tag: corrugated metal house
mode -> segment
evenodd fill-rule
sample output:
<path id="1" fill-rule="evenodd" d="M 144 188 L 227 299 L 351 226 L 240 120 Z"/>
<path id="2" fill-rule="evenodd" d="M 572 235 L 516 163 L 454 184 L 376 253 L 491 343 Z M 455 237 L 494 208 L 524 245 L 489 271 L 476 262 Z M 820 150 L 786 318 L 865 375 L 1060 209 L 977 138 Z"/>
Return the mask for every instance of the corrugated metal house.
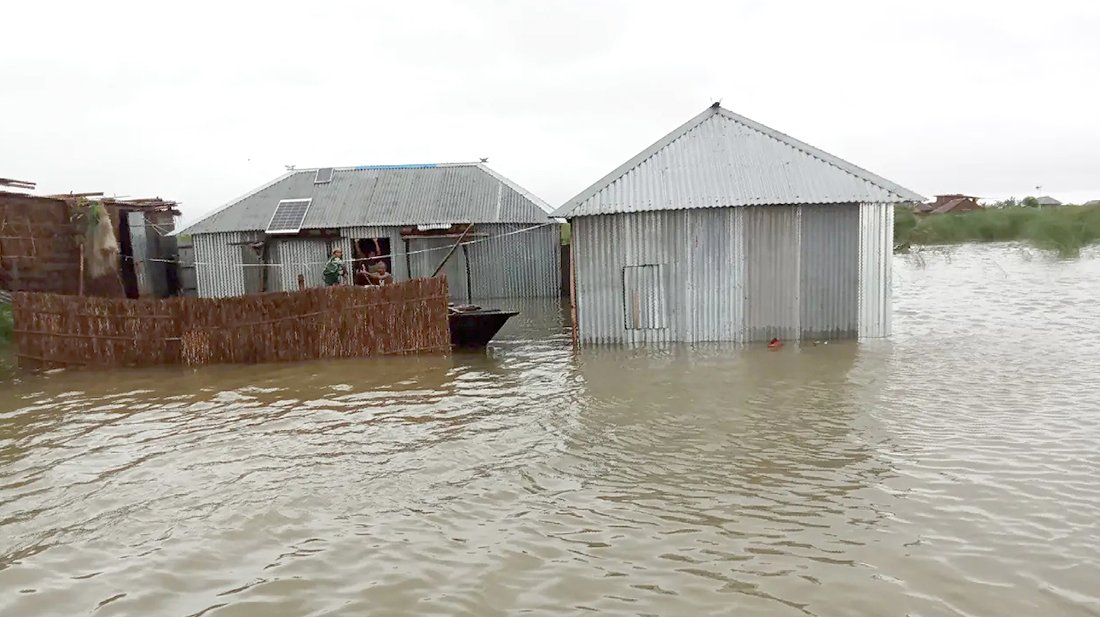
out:
<path id="1" fill-rule="evenodd" d="M 444 267 L 453 300 L 552 296 L 560 294 L 560 226 L 548 219 L 549 205 L 480 162 L 451 164 L 389 165 L 293 170 L 216 211 L 180 233 L 191 234 L 198 294 L 204 298 L 296 289 L 300 274 L 308 287 L 323 285 L 321 274 L 332 249 L 342 248 L 346 258 L 361 259 L 372 250 L 382 257 L 396 281 L 431 275 L 470 223 L 474 227 Z"/>
<path id="2" fill-rule="evenodd" d="M 920 195 L 795 139 L 714 105 L 672 132 L 559 208 L 554 215 L 571 221 L 575 334 L 582 343 L 633 343 L 790 340 L 888 336 L 891 326 L 890 295 L 894 203 L 924 201 Z"/>

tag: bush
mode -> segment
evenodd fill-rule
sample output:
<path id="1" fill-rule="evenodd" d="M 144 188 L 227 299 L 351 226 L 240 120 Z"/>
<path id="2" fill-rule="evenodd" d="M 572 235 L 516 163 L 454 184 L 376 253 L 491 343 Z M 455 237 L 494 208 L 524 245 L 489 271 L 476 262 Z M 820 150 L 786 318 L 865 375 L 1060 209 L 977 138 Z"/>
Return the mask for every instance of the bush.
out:
<path id="1" fill-rule="evenodd" d="M 1100 241 L 1100 206 L 1068 206 L 1052 208 L 1034 208 L 1023 206 L 1008 206 L 1000 208 L 957 214 L 931 215 L 920 217 L 899 212 L 895 217 L 895 230 L 896 244 L 903 246 L 909 243 L 930 245 L 975 242 L 1025 241 L 1038 248 L 1053 251 L 1064 257 L 1076 256 L 1084 246 Z"/>
<path id="2" fill-rule="evenodd" d="M 907 247 L 911 242 L 912 233 L 918 224 L 918 220 L 916 216 L 910 208 L 902 206 L 895 207 L 894 230 L 894 242 L 896 247 L 900 248 Z"/>

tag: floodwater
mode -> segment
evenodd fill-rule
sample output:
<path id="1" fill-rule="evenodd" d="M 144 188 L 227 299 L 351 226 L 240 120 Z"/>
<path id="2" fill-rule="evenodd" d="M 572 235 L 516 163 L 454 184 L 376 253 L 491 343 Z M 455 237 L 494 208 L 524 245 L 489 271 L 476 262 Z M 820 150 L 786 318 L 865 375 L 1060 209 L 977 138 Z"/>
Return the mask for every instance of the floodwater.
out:
<path id="1" fill-rule="evenodd" d="M 1098 615 L 1100 599 L 1100 255 L 1062 262 L 1012 246 L 969 246 L 896 258 L 896 335 L 888 341 L 762 348 L 598 349 L 573 355 L 560 306 L 544 302 L 508 303 L 524 310 L 488 354 L 205 369 L 56 374 L 6 379 L 0 392 L 0 616 L 67 615 L 292 616 L 311 615 L 960 615 Z"/>

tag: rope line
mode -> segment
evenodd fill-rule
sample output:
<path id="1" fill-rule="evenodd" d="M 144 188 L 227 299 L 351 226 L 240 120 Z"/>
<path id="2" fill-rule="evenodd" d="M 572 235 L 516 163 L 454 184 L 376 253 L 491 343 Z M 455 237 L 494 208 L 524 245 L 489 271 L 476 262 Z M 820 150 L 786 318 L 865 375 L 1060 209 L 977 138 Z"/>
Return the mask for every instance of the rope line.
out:
<path id="1" fill-rule="evenodd" d="M 120 256 L 136 263 L 147 262 L 169 263 L 200 267 L 222 267 L 235 269 L 247 265 L 253 267 L 267 267 L 280 268 L 324 265 L 328 263 L 328 258 L 324 261 L 275 263 L 263 264 L 238 264 L 214 262 L 182 261 L 178 259 L 149 258 L 139 259 L 126 255 Z M 358 262 L 409 255 L 413 255 L 451 249 L 452 245 L 424 249 L 402 253 L 391 253 L 380 255 L 370 258 L 353 258 L 343 259 L 344 263 L 353 265 Z M 528 232 L 552 225 L 555 223 L 543 223 L 535 226 L 487 237 L 460 242 L 460 246 L 466 246 Z"/>

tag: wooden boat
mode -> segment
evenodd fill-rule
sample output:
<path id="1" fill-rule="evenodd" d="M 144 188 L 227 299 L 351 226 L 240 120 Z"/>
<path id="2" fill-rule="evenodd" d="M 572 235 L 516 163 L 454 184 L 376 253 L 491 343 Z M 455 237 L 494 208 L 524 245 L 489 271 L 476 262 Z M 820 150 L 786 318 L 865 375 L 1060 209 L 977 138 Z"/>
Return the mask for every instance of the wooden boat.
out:
<path id="1" fill-rule="evenodd" d="M 473 349 L 484 348 L 510 318 L 518 314 L 518 311 L 507 311 L 487 309 L 470 305 L 452 306 L 449 310 L 449 319 L 450 333 L 452 346 L 461 349 Z"/>

